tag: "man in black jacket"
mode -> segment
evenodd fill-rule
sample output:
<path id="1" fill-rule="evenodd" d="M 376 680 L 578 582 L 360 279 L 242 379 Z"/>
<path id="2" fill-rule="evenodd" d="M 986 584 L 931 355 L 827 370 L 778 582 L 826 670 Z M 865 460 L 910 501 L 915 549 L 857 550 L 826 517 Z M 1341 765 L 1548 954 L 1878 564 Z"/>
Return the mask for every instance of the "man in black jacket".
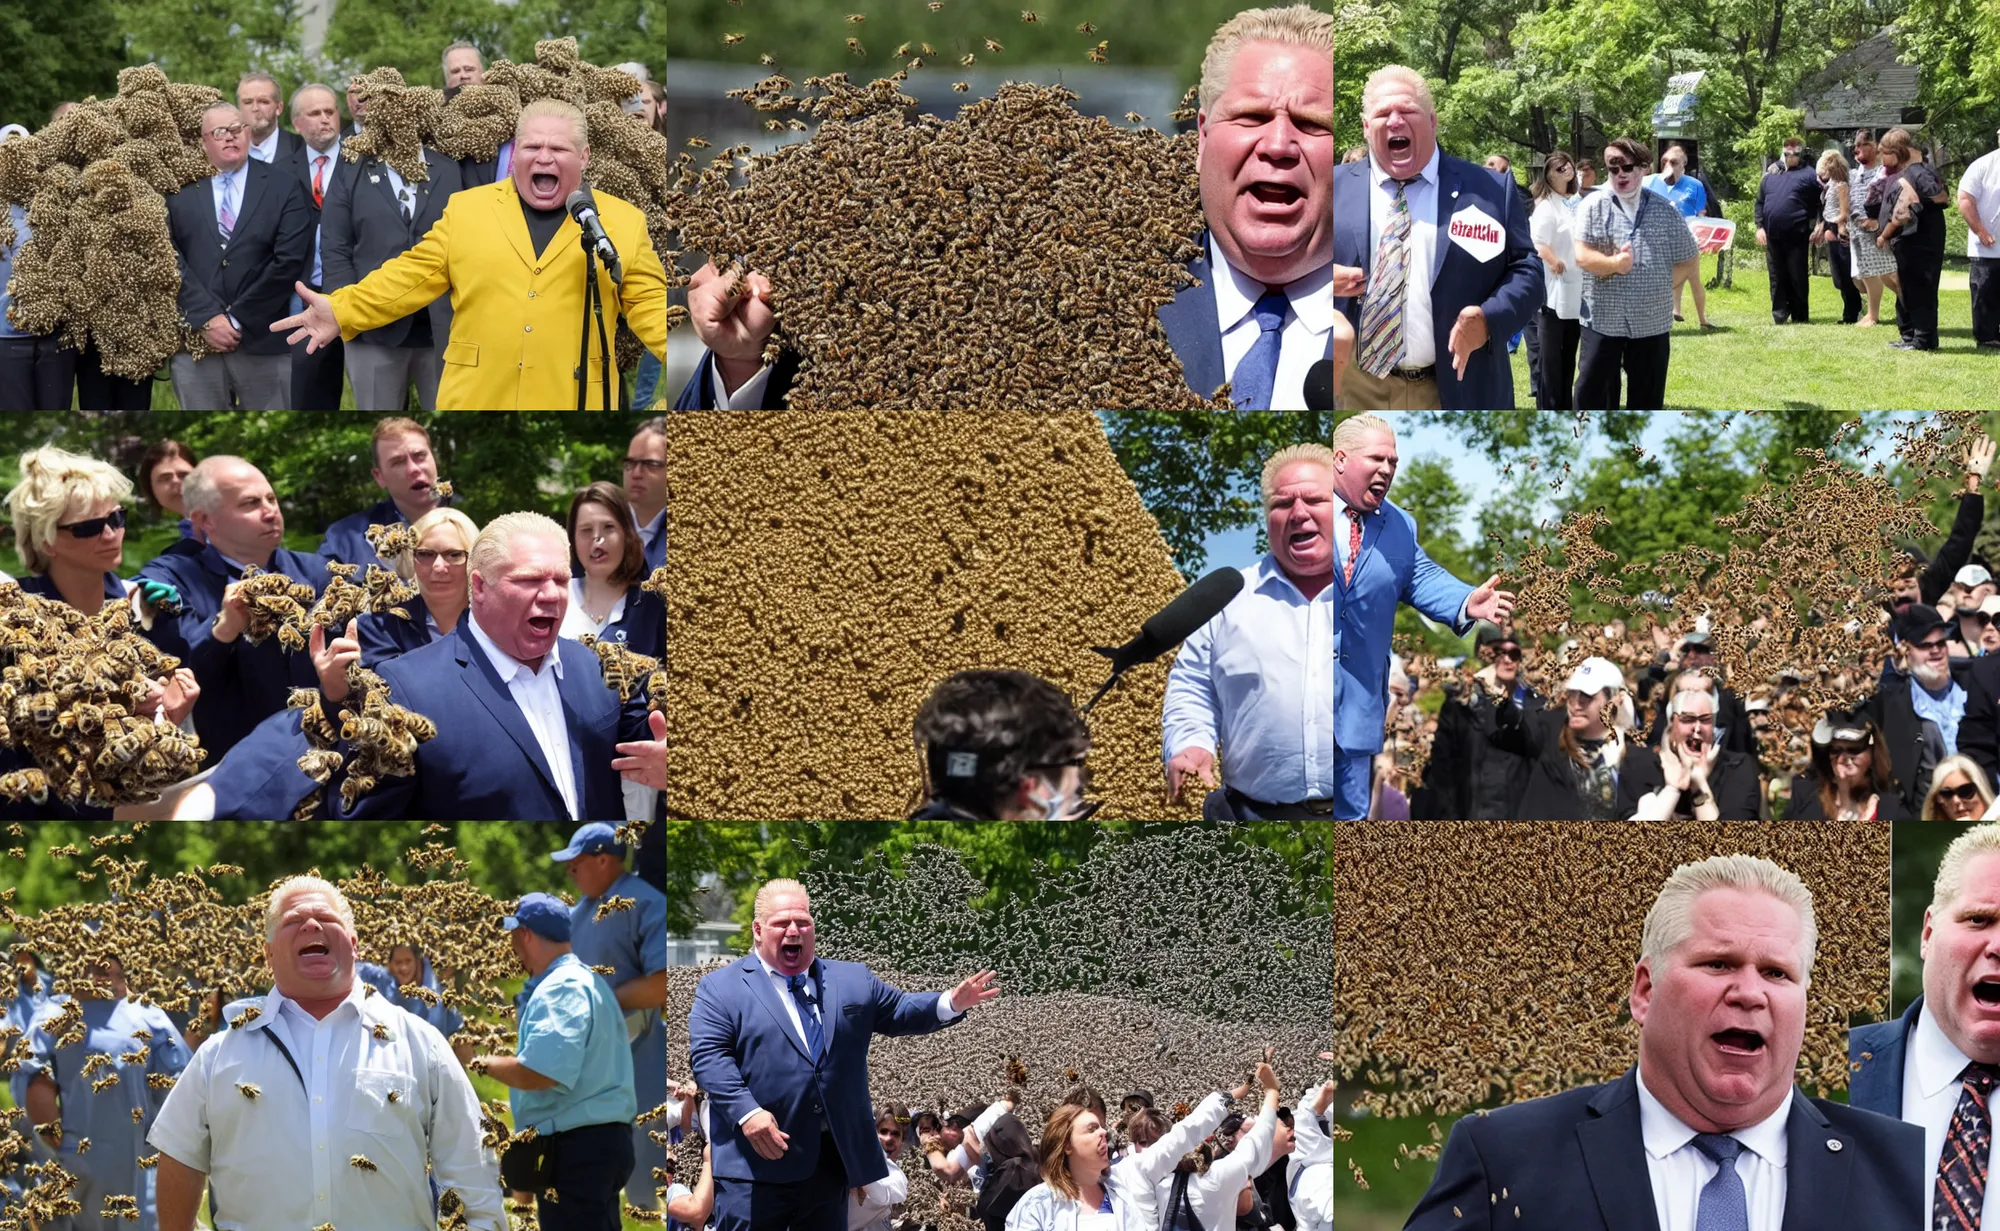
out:
<path id="1" fill-rule="evenodd" d="M 1785 139 L 1782 164 L 1761 180 L 1754 207 L 1757 243 L 1767 249 L 1772 315 L 1776 324 L 1810 322 L 1808 260 L 1812 235 L 1821 215 L 1823 190 L 1815 167 L 1803 157 L 1803 142 L 1797 137 Z"/>
<path id="2" fill-rule="evenodd" d="M 182 409 L 291 409 L 291 361 L 284 338 L 270 331 L 269 324 L 288 315 L 293 282 L 303 275 L 311 257 L 312 231 L 309 208 L 297 180 L 290 172 L 248 157 L 247 126 L 235 104 L 216 103 L 202 113 L 202 145 L 217 175 L 195 181 L 167 198 L 171 241 L 177 253 L 181 283 L 177 306 L 186 325 L 202 333 L 211 353 L 197 362 L 186 350 L 172 357 L 170 371 Z"/>
<path id="3" fill-rule="evenodd" d="M 1498 706 L 1511 698 L 1526 714 L 1544 709 L 1546 699 L 1520 679 L 1524 651 L 1513 633 L 1483 622 L 1476 636 L 1477 652 L 1486 665 L 1477 673 L 1473 687 L 1447 699 L 1439 711 L 1438 724 L 1424 783 L 1428 793 L 1424 819 L 1512 820 L 1518 815 L 1531 768 L 1527 759 L 1492 746 L 1488 737 L 1497 725 Z"/>
<path id="4" fill-rule="evenodd" d="M 1952 753 L 1963 724 L 1962 716 L 1970 695 L 1957 680 L 1946 645 L 1958 635 L 1955 623 L 1947 623 L 1933 606 L 1912 603 L 1895 622 L 1895 637 L 1908 656 L 1909 673 L 1896 672 L 1855 711 L 1867 715 L 1882 733 L 1894 786 L 1911 816 L 1917 816 L 1936 763 Z M 1931 699 L 1926 708 L 1942 707 L 1952 712 L 1948 722 L 1920 714 L 1915 696 L 1920 688 Z M 1931 686 L 1942 675 L 1942 689 Z M 1968 667 L 1979 660 L 1959 659 Z"/>
<path id="5" fill-rule="evenodd" d="M 303 140 L 299 148 L 284 161 L 303 189 L 314 232 L 314 246 L 304 281 L 315 291 L 324 292 L 322 221 L 323 205 L 337 175 L 352 173 L 352 166 L 342 161 L 338 95 L 326 84 L 310 83 L 296 90 L 289 105 L 293 123 Z M 308 355 L 304 342 L 291 349 L 293 410 L 339 410 L 344 380 L 342 343 L 338 339 Z M 292 312 L 304 305 L 294 298 Z"/>

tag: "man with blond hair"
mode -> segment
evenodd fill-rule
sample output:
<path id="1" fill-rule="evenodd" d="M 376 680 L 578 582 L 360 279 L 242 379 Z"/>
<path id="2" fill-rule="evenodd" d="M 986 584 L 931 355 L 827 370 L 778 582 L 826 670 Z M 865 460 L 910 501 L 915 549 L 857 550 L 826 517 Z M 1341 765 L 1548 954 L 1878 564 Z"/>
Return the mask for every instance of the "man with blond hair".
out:
<path id="1" fill-rule="evenodd" d="M 1413 517 L 1386 500 L 1398 462 L 1393 428 L 1377 416 L 1364 414 L 1341 421 L 1330 446 L 1308 443 L 1281 450 L 1265 463 L 1261 484 L 1270 552 L 1245 572 L 1245 587 L 1217 617 L 1185 641 L 1170 671 L 1163 709 L 1163 750 L 1170 803 L 1193 778 L 1212 789 L 1203 811 L 1213 819 L 1363 819 L 1369 806 L 1373 757 L 1383 745 L 1394 608 L 1404 602 L 1463 634 L 1476 620 L 1503 621 L 1511 610 L 1512 594 L 1496 590 L 1497 576 L 1476 589 L 1451 577 L 1421 550 Z"/>
<path id="2" fill-rule="evenodd" d="M 845 1231 L 848 1193 L 889 1174 L 871 1111 L 867 1054 L 873 1035 L 920 1035 L 948 1027 L 971 1008 L 1000 996 L 992 971 L 979 971 L 944 993 L 905 993 L 884 983 L 860 963 L 816 959 L 812 909 L 806 890 L 796 880 L 778 879 L 761 886 L 753 902 L 753 954 L 701 978 L 687 1022 L 693 1078 L 710 1100 L 707 1110 L 715 1188 L 714 1231 Z"/>
<path id="3" fill-rule="evenodd" d="M 1336 302 L 1356 331 L 1355 369 L 1345 380 L 1345 403 L 1363 409 L 1512 409 L 1515 398 L 1506 344 L 1543 306 L 1543 274 L 1513 178 L 1443 153 L 1437 144 L 1438 120 L 1430 88 L 1421 75 L 1402 65 L 1379 68 L 1364 84 L 1361 116 L 1370 157 L 1336 170 L 1333 223 Z"/>
<path id="4" fill-rule="evenodd" d="M 1991 1095 L 2000 1078 L 2000 947 L 1995 944 L 1995 922 L 2000 919 L 2000 825 L 1988 823 L 1969 828 L 1948 846 L 1936 872 L 1932 901 L 1925 911 L 1920 949 L 1924 990 L 1898 1020 L 1861 1026 L 1849 1031 L 1850 1101 L 1855 1106 L 1907 1121 L 1922 1128 L 1926 1227 L 1947 1231 L 2000 1227 L 2000 1199 L 1993 1196 Z"/>
<path id="5" fill-rule="evenodd" d="M 146 1140 L 159 1153 L 156 1181 L 160 1231 L 192 1231 L 205 1185 L 213 1224 L 220 1231 L 325 1225 L 416 1231 L 436 1226 L 433 1192 L 454 1191 L 464 1203 L 467 1224 L 479 1231 L 505 1231 L 507 1224 L 493 1151 L 483 1145 L 478 1098 L 445 1039 L 430 1023 L 373 994 L 355 976 L 357 938 L 352 909 L 335 885 L 302 875 L 278 884 L 267 905 L 265 955 L 275 981 L 251 1020 L 208 1037 L 176 1082 Z"/>
<path id="6" fill-rule="evenodd" d="M 396 322 L 449 293 L 454 310 L 436 402 L 439 409 L 578 409 L 580 369 L 584 404 L 592 408 L 619 404 L 617 364 L 606 357 L 592 327 L 587 349 L 578 349 L 588 287 L 581 230 L 565 206 L 590 164 L 587 126 L 583 111 L 559 100 L 543 98 L 524 107 L 517 125 L 510 179 L 455 194 L 416 245 L 330 297 L 296 285 L 306 309 L 270 326 L 293 341 L 307 340 L 307 352 Z M 608 339 L 620 313 L 644 345 L 664 360 L 666 341 L 666 276 L 639 208 L 606 194 L 596 194 L 599 219 L 622 262 L 622 282 L 600 261 L 596 274 Z M 359 194 L 372 187 L 357 175 L 351 187 Z"/>
<path id="7" fill-rule="evenodd" d="M 1305 381 L 1314 364 L 1334 355 L 1333 207 L 1333 14 L 1304 3 L 1241 11 L 1216 31 L 1203 60 L 1197 125 L 1200 189 L 1206 229 L 1187 268 L 1195 280 L 1157 313 L 1191 390 L 1206 397 L 1228 382 L 1235 407 L 1258 410 L 1305 410 Z M 690 322 L 708 351 L 677 403 L 677 409 L 783 409 L 797 363 L 790 354 L 768 365 L 762 354 L 776 326 L 770 281 L 758 271 L 736 281 L 710 264 L 694 274 L 689 287 Z"/>
<path id="8" fill-rule="evenodd" d="M 1646 917 L 1627 1000 L 1639 1035 L 1637 1063 L 1614 1081 L 1507 1106 L 1461 1120 L 1451 1132 L 1430 1187 L 1405 1225 L 1413 1231 L 1629 1231 L 1641 1227 L 1661 1231 L 1869 1231 L 1920 1226 L 1922 1131 L 1888 1117 L 1798 1092 L 1792 1082 L 1803 1040 L 1816 937 L 1812 894 L 1795 874 L 1766 859 L 1729 853 L 1681 865 L 1667 878 Z"/>
<path id="9" fill-rule="evenodd" d="M 397 703 L 433 720 L 438 734 L 416 748 L 414 775 L 385 777 L 342 816 L 365 818 L 622 820 L 626 817 L 620 778 L 664 790 L 666 783 L 666 726 L 664 712 L 649 712 L 646 689 L 636 687 L 626 702 L 605 683 L 599 659 L 590 649 L 558 635 L 570 598 L 569 541 L 561 525 L 539 513 L 514 512 L 486 524 L 470 550 L 470 608 L 450 635 L 377 666 Z M 345 699 L 344 679 L 322 689 L 333 703 Z"/>

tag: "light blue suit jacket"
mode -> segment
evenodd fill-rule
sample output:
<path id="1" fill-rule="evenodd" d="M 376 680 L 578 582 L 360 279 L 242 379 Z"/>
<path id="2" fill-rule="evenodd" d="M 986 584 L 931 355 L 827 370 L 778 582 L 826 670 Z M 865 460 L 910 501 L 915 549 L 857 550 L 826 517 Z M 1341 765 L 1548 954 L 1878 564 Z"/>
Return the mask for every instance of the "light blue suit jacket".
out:
<path id="1" fill-rule="evenodd" d="M 1336 746 L 1348 755 L 1374 753 L 1382 748 L 1388 686 L 1388 669 L 1395 612 L 1403 602 L 1463 635 L 1471 621 L 1460 623 L 1460 610 L 1474 587 L 1456 579 L 1430 559 L 1417 542 L 1415 518 L 1386 499 L 1376 514 L 1365 517 L 1360 553 L 1350 582 L 1336 566 L 1334 583 L 1337 587 L 1334 650 L 1337 659 L 1335 729 Z M 1349 524 L 1344 509 L 1336 515 L 1334 533 L 1345 538 Z"/>

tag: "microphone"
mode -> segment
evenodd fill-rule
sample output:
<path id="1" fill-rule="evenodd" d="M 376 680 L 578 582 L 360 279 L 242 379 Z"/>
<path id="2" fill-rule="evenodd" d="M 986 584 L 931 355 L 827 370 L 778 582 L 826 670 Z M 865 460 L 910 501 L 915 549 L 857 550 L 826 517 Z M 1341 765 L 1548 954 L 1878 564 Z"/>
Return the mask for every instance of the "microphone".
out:
<path id="1" fill-rule="evenodd" d="M 1112 676 L 1083 709 L 1086 714 L 1128 668 L 1158 659 L 1219 614 L 1243 589 L 1245 582 L 1241 570 L 1225 568 L 1212 571 L 1195 582 L 1143 624 L 1138 635 L 1120 647 L 1092 647 L 1093 651 L 1108 658 L 1112 665 Z"/>
<path id="2" fill-rule="evenodd" d="M 596 209 L 593 195 L 588 188 L 580 188 L 570 194 L 566 202 L 567 211 L 583 230 L 587 239 L 605 265 L 614 283 L 622 285 L 622 264 L 615 247 L 603 228 Z"/>
<path id="3" fill-rule="evenodd" d="M 1309 370 L 1304 385 L 1304 399 L 1308 411 L 1325 411 L 1333 409 L 1333 370 L 1331 358 L 1316 362 Z"/>

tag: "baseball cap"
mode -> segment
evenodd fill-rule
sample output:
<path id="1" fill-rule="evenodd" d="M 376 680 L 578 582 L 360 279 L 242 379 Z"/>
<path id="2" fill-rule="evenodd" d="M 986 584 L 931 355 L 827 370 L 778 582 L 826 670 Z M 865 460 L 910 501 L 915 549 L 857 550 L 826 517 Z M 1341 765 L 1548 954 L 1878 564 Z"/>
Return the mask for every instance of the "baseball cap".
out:
<path id="1" fill-rule="evenodd" d="M 1589 695 L 1595 695 L 1607 689 L 1623 690 L 1624 678 L 1618 667 L 1605 658 L 1593 656 L 1584 660 L 1571 674 L 1564 685 L 1565 691 L 1574 690 Z"/>
<path id="2" fill-rule="evenodd" d="M 1989 596 L 1982 601 L 1977 610 L 1990 616 L 2000 614 L 2000 593 Z"/>
<path id="3" fill-rule="evenodd" d="M 1992 574 L 1983 566 L 1976 564 L 1967 564 L 1957 571 L 1953 579 L 1955 583 L 1969 588 L 1979 585 L 1993 582 Z"/>
<path id="4" fill-rule="evenodd" d="M 603 822 L 592 822 L 579 827 L 573 834 L 568 845 L 563 850 L 550 854 L 551 861 L 567 862 L 583 854 L 610 853 L 623 856 L 627 848 L 618 838 L 614 826 Z"/>
<path id="5" fill-rule="evenodd" d="M 1818 720 L 1812 732 L 1812 739 L 1815 744 L 1824 746 L 1835 741 L 1872 744 L 1872 736 L 1865 717 L 1848 711 L 1834 709 Z"/>
<path id="6" fill-rule="evenodd" d="M 549 894 L 536 892 L 524 895 L 519 899 L 514 913 L 502 919 L 503 930 L 511 931 L 523 927 L 548 940 L 560 943 L 568 943 L 570 939 L 570 910 L 557 898 Z"/>
<path id="7" fill-rule="evenodd" d="M 1489 622 L 1481 621 L 1476 630 L 1476 646 L 1481 647 L 1504 644 L 1520 644 L 1515 634 Z"/>
<path id="8" fill-rule="evenodd" d="M 1944 629 L 1951 638 L 1958 638 L 1959 632 L 1956 621 L 1947 622 L 1932 604 L 1917 602 L 1909 605 L 1894 620 L 1895 635 L 1898 641 L 1911 644 L 1922 642 L 1935 630 Z"/>

